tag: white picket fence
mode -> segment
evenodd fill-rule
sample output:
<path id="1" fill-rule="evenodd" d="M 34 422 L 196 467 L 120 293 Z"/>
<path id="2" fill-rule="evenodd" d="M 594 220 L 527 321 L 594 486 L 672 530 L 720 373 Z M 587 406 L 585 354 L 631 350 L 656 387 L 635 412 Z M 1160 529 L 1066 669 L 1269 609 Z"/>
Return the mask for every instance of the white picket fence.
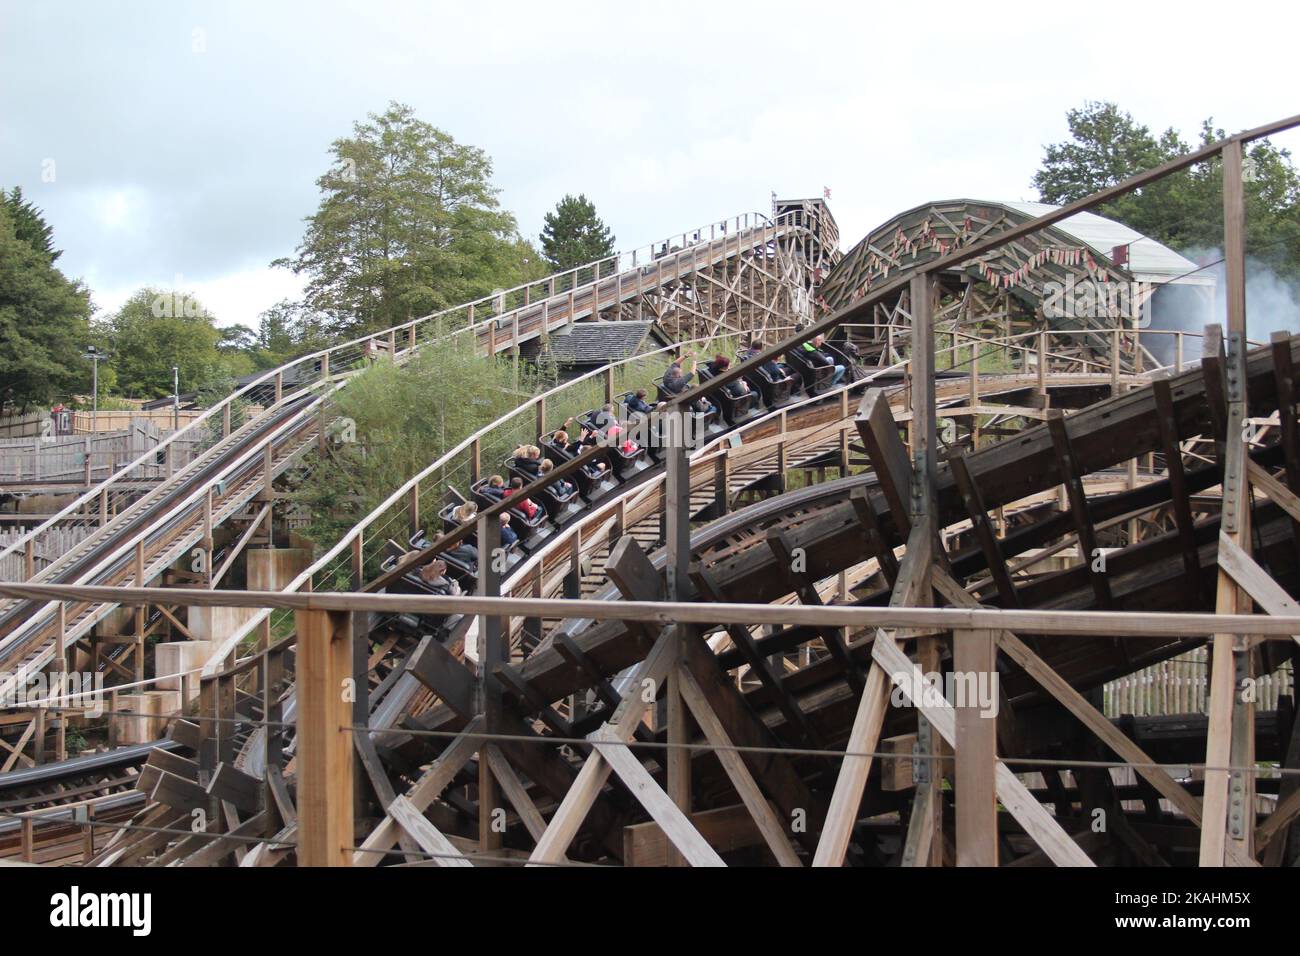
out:
<path id="1" fill-rule="evenodd" d="M 1114 719 L 1122 715 L 1155 716 L 1198 713 L 1208 713 L 1208 647 L 1200 648 L 1106 684 L 1104 688 L 1104 714 Z M 1255 678 L 1256 710 L 1276 710 L 1280 697 L 1292 693 L 1294 677 L 1289 664 L 1274 673 Z"/>

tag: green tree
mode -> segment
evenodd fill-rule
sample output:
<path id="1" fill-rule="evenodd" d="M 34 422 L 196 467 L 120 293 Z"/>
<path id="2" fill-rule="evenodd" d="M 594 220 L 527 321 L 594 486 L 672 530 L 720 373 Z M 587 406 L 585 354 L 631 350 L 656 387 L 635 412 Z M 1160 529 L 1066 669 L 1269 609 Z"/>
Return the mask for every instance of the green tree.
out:
<path id="1" fill-rule="evenodd" d="M 142 398 L 162 397 L 172 393 L 173 381 L 172 366 L 179 367 L 180 388 L 185 392 L 210 390 L 213 383 L 226 381 L 251 369 L 251 360 L 235 350 L 223 350 L 223 331 L 215 326 L 212 315 L 191 295 L 144 288 L 133 294 L 109 320 L 109 348 L 118 388 L 128 396 Z"/>
<path id="2" fill-rule="evenodd" d="M 68 279 L 53 265 L 59 254 L 52 246 L 52 232 L 37 210 L 23 200 L 17 188 L 7 195 L 0 191 L 0 289 L 0 407 L 26 411 L 29 407 L 71 397 L 73 391 L 89 387 L 89 366 L 80 354 L 90 337 L 91 302 L 89 293 L 79 282 Z"/>
<path id="3" fill-rule="evenodd" d="M 25 200 L 20 187 L 15 186 L 7 195 L 0 189 L 0 203 L 6 207 L 10 214 L 16 236 L 47 256 L 52 264 L 62 255 L 62 251 L 53 248 L 53 228 L 44 220 L 42 212 L 30 202 Z"/>
<path id="4" fill-rule="evenodd" d="M 556 206 L 555 211 L 546 214 L 540 238 L 543 255 L 556 271 L 568 270 L 615 254 L 614 239 L 609 229 L 598 216 L 593 203 L 581 194 L 576 197 L 566 194 Z"/>
<path id="5" fill-rule="evenodd" d="M 333 165 L 317 182 L 323 195 L 295 257 L 274 262 L 308 276 L 305 306 L 329 318 L 329 331 L 336 336 L 380 329 L 487 294 L 495 288 L 512 286 L 525 268 L 519 257 L 519 239 L 514 217 L 499 207 L 490 158 L 480 149 L 457 143 L 449 134 L 417 118 L 410 107 L 392 102 L 386 111 L 354 125 L 353 135 L 332 143 Z"/>
<path id="6" fill-rule="evenodd" d="M 1044 202 L 1064 205 L 1190 151 L 1190 147 L 1173 128 L 1157 135 L 1111 102 L 1091 103 L 1066 113 L 1072 139 L 1045 147 L 1043 163 L 1031 182 Z M 1222 241 L 1222 165 L 1216 158 L 1167 177 L 1101 207 L 1098 211 L 1177 249 L 1221 247 Z M 1248 147 L 1249 180 L 1246 184 L 1247 253 L 1286 276 L 1300 276 L 1300 180 L 1289 153 L 1262 139 Z M 1226 135 L 1208 119 L 1200 129 L 1200 145 L 1210 144 Z"/>

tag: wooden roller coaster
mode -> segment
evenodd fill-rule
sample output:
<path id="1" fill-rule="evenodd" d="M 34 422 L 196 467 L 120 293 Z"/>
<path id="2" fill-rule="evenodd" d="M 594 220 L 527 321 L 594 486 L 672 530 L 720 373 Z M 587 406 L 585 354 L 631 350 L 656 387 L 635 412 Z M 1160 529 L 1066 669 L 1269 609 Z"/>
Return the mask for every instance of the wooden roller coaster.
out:
<path id="1" fill-rule="evenodd" d="M 88 526 L 83 545 L 36 568 L 40 527 L 9 553 L 27 555 L 25 579 L 1 584 L 0 659 L 55 675 L 49 699 L 26 711 L 0 783 L 0 856 L 29 862 L 116 866 L 315 865 L 1246 866 L 1291 864 L 1300 852 L 1300 733 L 1291 690 L 1266 705 L 1251 691 L 1266 677 L 1292 674 L 1300 635 L 1300 447 L 1296 403 L 1300 335 L 1254 346 L 1245 335 L 1241 145 L 1300 124 L 1294 117 L 1217 143 L 1069 206 L 949 233 L 906 263 L 821 249 L 818 231 L 834 225 L 821 205 L 653 245 L 649 259 L 595 264 L 491 306 L 491 319 L 421 320 L 278 369 L 240 399 L 210 411 L 194 462 L 173 469 L 165 449 L 84 493 L 67 513 Z M 276 481 L 330 448 L 332 394 L 378 355 L 395 359 L 465 330 L 488 356 L 571 321 L 632 318 L 631 307 L 671 328 L 678 345 L 607 366 L 528 401 L 422 470 L 332 546 L 253 591 L 218 586 L 242 553 L 275 545 Z M 1190 164 L 1223 162 L 1228 323 L 1200 334 L 1103 321 L 1056 327 L 1022 301 L 1015 320 L 935 323 L 978 295 L 971 266 L 1039 252 L 1058 223 Z M 106 706 L 111 719 L 166 727 L 166 738 L 42 765 L 23 748 L 85 707 L 60 689 L 56 675 L 73 660 L 123 677 Z M 150 621 L 189 638 L 215 608 L 230 613 L 194 672 L 166 676 L 197 687 L 178 717 L 142 709 Z M 1107 685 L 1205 650 L 1206 710 L 1107 714 Z M 740 333 L 756 343 L 644 414 L 625 405 L 646 363 Z M 553 448 L 554 466 L 502 500 L 483 495 L 484 450 L 522 441 Z M 595 379 L 613 412 L 592 411 L 589 444 L 549 446 L 561 397 Z M 132 608 L 128 636 L 102 652 L 92 634 L 118 606 Z M 480 495 L 472 520 L 452 521 L 448 505 Z M 208 559 L 192 576 L 173 569 L 197 546 Z M 818 293 L 832 312 L 801 313 Z M 1200 361 L 1185 362 L 1184 339 L 1199 346 Z"/>

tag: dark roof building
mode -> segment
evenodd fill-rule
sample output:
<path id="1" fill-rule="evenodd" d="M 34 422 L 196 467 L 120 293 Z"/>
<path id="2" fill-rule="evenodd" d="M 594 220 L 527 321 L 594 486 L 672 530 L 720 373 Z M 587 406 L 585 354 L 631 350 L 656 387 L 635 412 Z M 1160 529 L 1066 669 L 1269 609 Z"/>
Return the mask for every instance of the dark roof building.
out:
<path id="1" fill-rule="evenodd" d="M 520 345 L 521 357 L 530 361 L 553 361 L 566 379 L 610 363 L 671 345 L 673 341 L 655 321 L 588 321 L 568 325 L 561 331 L 553 331 L 547 338 L 544 346 L 541 339 L 532 339 Z"/>

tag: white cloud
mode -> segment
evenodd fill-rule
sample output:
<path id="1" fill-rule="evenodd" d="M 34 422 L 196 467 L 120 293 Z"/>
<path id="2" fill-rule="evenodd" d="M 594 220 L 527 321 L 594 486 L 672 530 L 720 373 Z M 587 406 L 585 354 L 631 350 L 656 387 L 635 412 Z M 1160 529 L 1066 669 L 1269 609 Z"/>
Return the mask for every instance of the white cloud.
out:
<path id="1" fill-rule="evenodd" d="M 138 289 L 146 286 L 192 295 L 208 309 L 219 326 L 241 324 L 256 329 L 260 314 L 282 299 L 296 299 L 302 295 L 303 280 L 287 270 L 250 266 L 223 275 L 203 280 L 191 280 L 183 276 L 157 277 L 127 286 L 110 288 L 99 288 L 91 281 L 95 304 L 101 315 L 116 311 Z"/>
<path id="2" fill-rule="evenodd" d="M 1193 140 L 1206 116 L 1233 131 L 1294 112 L 1293 38 L 1287 30 L 1261 28 L 1276 11 L 1221 17 L 1218 6 L 1188 1 L 1174 15 L 1154 4 L 1125 7 L 1123 22 L 1024 0 L 975 11 L 967 3 L 794 5 L 774 0 L 663 0 L 650 9 L 599 3 L 423 4 L 361 0 L 268 4 L 254 0 L 221 4 L 142 1 L 125 5 L 7 6 L 0 47 L 0 174 L 46 208 L 68 273 L 86 277 L 100 304 L 117 303 L 137 287 L 186 273 L 223 322 L 252 322 L 261 310 L 300 287 L 295 276 L 262 265 L 292 252 L 316 203 L 315 177 L 325 169 L 329 143 L 393 98 L 412 104 L 420 116 L 492 155 L 503 203 L 534 236 L 546 211 L 566 192 L 588 194 L 625 250 L 743 210 L 766 209 L 769 194 L 818 196 L 827 185 L 846 246 L 897 212 L 932 198 L 1025 198 L 1044 145 L 1066 136 L 1065 111 L 1090 99 L 1112 99 L 1158 131 L 1173 125 Z M 58 158 L 58 185 L 39 181 L 43 157 Z M 1277 143 L 1300 150 L 1300 132 L 1277 137 Z M 202 55 L 192 50 L 194 28 L 205 31 Z"/>

